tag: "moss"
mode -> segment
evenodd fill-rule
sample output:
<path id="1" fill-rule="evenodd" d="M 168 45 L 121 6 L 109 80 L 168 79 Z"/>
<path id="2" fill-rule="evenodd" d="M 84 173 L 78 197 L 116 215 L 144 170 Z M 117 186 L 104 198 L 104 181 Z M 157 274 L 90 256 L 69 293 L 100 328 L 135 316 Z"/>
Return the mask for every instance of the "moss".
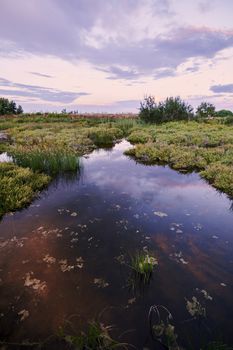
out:
<path id="1" fill-rule="evenodd" d="M 22 168 L 10 163 L 1 163 L 0 166 L 0 216 L 7 212 L 16 210 L 21 208 L 30 203 L 37 193 L 49 183 L 50 179 L 49 177 L 43 174 L 38 174 L 27 168 Z"/>

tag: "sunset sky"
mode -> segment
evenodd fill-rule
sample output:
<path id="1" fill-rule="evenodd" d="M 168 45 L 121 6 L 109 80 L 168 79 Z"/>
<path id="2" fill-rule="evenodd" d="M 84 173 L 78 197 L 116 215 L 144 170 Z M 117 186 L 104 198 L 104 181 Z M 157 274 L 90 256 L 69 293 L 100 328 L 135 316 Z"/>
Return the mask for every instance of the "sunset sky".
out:
<path id="1" fill-rule="evenodd" d="M 84 112 L 136 112 L 140 102 L 145 95 L 155 95 L 157 102 L 168 96 L 180 96 L 195 107 L 203 100 L 216 104 L 217 108 L 233 109 L 233 0 L 73 0 L 0 0 L 0 96 L 12 99 L 23 106 L 25 111 L 60 111 L 64 108 Z"/>

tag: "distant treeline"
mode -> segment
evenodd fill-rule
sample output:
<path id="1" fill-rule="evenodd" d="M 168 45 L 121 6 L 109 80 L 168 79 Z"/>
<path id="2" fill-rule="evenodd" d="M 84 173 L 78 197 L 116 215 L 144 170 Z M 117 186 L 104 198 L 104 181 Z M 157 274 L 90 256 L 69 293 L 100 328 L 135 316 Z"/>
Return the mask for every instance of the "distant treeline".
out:
<path id="1" fill-rule="evenodd" d="M 201 118 L 229 117 L 233 118 L 233 113 L 229 110 L 221 110 L 217 111 L 214 105 L 210 103 L 206 102 L 202 102 L 197 108 L 195 112 L 192 106 L 184 101 L 179 97 L 171 97 L 167 98 L 163 101 L 156 103 L 154 96 L 149 96 L 144 98 L 140 105 L 140 111 L 139 115 L 140 119 L 147 123 L 159 123 L 171 121 L 176 120 L 191 120 Z"/>
<path id="2" fill-rule="evenodd" d="M 13 100 L 9 100 L 5 98 L 0 98 L 0 115 L 18 114 L 22 114 L 23 113 L 23 109 L 21 105 L 19 105 L 17 106 L 15 102 Z"/>
<path id="3" fill-rule="evenodd" d="M 163 101 L 156 103 L 154 96 L 146 96 L 140 104 L 138 117 L 144 122 L 149 123 L 159 123 L 171 121 L 181 120 L 210 119 L 218 117 L 223 117 L 226 119 L 226 123 L 233 124 L 233 112 L 229 110 L 224 109 L 217 111 L 214 105 L 208 102 L 202 102 L 197 108 L 195 112 L 192 106 L 184 101 L 179 97 L 168 97 Z M 31 113 L 23 113 L 23 109 L 20 104 L 18 107 L 13 100 L 9 100 L 5 98 L 0 98 L 0 115 L 18 115 L 23 114 L 23 116 L 38 116 L 57 118 L 65 117 L 69 116 L 71 118 L 85 118 L 91 116 L 97 118 L 131 118 L 137 116 L 137 114 L 131 113 L 80 113 L 77 111 L 71 111 L 67 112 L 64 108 L 59 114 L 58 112 L 48 113 L 39 112 L 30 114 Z"/>

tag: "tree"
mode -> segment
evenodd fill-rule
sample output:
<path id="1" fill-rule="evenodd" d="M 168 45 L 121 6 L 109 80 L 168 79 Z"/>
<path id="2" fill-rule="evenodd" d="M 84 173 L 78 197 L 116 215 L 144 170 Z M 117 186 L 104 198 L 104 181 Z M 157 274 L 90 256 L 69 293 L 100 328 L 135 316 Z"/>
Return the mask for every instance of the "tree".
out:
<path id="1" fill-rule="evenodd" d="M 22 114 L 23 113 L 23 109 L 21 105 L 18 105 L 16 113 L 18 114 Z"/>
<path id="2" fill-rule="evenodd" d="M 140 102 L 140 111 L 139 116 L 141 119 L 142 120 L 147 123 L 156 123 L 161 122 L 161 120 L 162 114 L 160 110 L 160 106 L 156 104 L 155 99 L 153 96 L 146 96 L 144 99 L 144 101 Z"/>
<path id="3" fill-rule="evenodd" d="M 12 99 L 11 101 L 5 98 L 0 98 L 0 115 L 13 114 L 19 114 L 23 113 L 23 110 L 21 106 L 19 104 L 18 108 L 16 104 Z"/>
<path id="4" fill-rule="evenodd" d="M 184 101 L 179 97 L 168 97 L 163 103 L 163 121 L 182 120 L 188 120 L 192 118 L 193 116 L 193 107 Z"/>
<path id="5" fill-rule="evenodd" d="M 197 116 L 202 118 L 206 118 L 215 116 L 215 106 L 212 104 L 207 102 L 203 102 L 197 107 L 196 114 Z"/>
<path id="6" fill-rule="evenodd" d="M 170 97 L 163 101 L 156 104 L 155 99 L 152 95 L 148 97 L 145 97 L 143 102 L 141 102 L 140 106 L 140 110 L 139 117 L 144 121 L 148 123 L 159 123 L 168 121 L 179 120 L 189 120 L 193 115 L 193 110 L 192 106 L 183 101 L 180 97 Z"/>

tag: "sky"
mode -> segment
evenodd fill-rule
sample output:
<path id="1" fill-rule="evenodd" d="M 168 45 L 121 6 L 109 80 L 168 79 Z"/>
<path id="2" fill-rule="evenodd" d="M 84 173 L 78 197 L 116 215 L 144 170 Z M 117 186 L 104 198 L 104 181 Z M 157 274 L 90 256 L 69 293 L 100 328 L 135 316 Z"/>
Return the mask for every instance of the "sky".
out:
<path id="1" fill-rule="evenodd" d="M 233 26 L 232 22 L 233 0 L 48 0 L 0 0 L 0 96 L 12 99 L 21 104 L 26 112 L 47 111 L 75 110 L 81 112 L 137 112 L 141 101 L 145 96 L 153 95 L 158 102 L 170 96 L 179 96 L 195 107 L 203 101 L 207 101 L 216 105 L 217 109 L 233 109 Z"/>

